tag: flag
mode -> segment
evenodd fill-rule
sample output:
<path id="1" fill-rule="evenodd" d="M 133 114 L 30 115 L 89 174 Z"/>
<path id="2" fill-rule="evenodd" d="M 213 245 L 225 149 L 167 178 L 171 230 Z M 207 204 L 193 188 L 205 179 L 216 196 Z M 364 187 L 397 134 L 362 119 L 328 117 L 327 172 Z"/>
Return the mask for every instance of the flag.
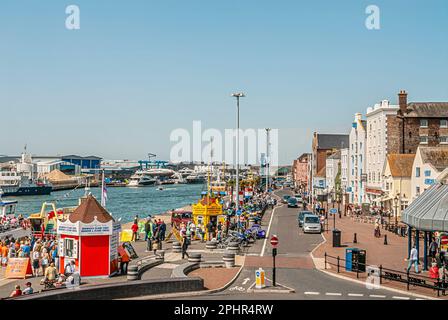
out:
<path id="1" fill-rule="evenodd" d="M 107 198 L 107 189 L 106 184 L 103 178 L 102 189 L 101 205 L 104 207 L 105 207 Z"/>

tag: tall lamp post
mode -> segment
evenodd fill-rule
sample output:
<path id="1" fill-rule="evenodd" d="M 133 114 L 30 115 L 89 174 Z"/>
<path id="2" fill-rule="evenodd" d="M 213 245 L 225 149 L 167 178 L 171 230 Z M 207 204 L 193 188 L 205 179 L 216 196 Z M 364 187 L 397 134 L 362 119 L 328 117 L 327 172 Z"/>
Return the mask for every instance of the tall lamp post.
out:
<path id="1" fill-rule="evenodd" d="M 267 138 L 266 145 L 266 192 L 268 192 L 269 188 L 269 182 L 270 178 L 269 165 L 270 159 L 269 161 L 270 145 L 270 135 L 269 135 L 271 130 L 270 128 L 266 128 L 266 140 Z"/>
<path id="2" fill-rule="evenodd" d="M 394 199 L 395 211 L 395 230 L 397 230 L 398 218 L 398 207 L 399 199 L 397 194 Z"/>
<path id="3" fill-rule="evenodd" d="M 239 196 L 239 118 L 240 102 L 240 98 L 245 97 L 245 93 L 233 93 L 231 96 L 236 98 L 237 102 L 237 121 L 236 146 L 236 195 L 237 209 L 238 211 L 240 207 Z"/>

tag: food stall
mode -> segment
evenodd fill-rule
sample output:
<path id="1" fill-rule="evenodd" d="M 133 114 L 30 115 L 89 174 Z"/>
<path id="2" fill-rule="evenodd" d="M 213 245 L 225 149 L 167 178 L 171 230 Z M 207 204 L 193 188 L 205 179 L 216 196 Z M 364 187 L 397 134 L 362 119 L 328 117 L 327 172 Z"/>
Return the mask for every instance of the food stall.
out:
<path id="1" fill-rule="evenodd" d="M 57 228 L 57 233 L 59 237 L 59 246 L 60 272 L 64 272 L 65 266 L 73 260 L 81 277 L 108 277 L 114 275 L 118 270 L 118 256 L 119 234 L 121 228 L 121 224 L 115 221 L 105 208 L 103 208 L 93 196 L 90 195 L 81 199 L 81 203 L 73 212 L 68 215 L 67 219 L 59 222 Z"/>
<path id="2" fill-rule="evenodd" d="M 219 198 L 214 198 L 207 196 L 199 200 L 197 204 L 192 204 L 193 214 L 193 220 L 196 225 L 200 224 L 205 227 L 210 221 L 216 226 L 220 222 L 225 224 L 226 219 L 226 215 L 223 211 L 222 205 L 219 200 Z M 206 240 L 209 240 L 206 235 Z"/>

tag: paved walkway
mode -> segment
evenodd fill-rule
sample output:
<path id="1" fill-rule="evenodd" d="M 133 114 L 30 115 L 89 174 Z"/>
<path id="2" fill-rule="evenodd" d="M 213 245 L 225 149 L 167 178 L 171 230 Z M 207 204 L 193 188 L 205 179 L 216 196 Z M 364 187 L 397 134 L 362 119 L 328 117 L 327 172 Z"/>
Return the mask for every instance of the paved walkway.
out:
<path id="1" fill-rule="evenodd" d="M 407 263 L 407 237 L 402 237 L 382 229 L 381 232 L 381 238 L 374 237 L 374 225 L 369 223 L 355 222 L 352 218 L 342 216 L 342 218 L 336 217 L 336 228 L 341 230 L 341 247 L 336 248 L 332 247 L 332 231 L 321 233 L 326 241 L 313 252 L 314 262 L 317 269 L 325 269 L 324 256 L 325 252 L 331 256 L 345 259 L 345 252 L 347 248 L 357 248 L 366 250 L 366 264 L 369 266 L 380 266 L 402 272 L 406 271 Z M 436 297 L 436 293 L 429 289 L 411 286 L 409 292 L 426 295 L 432 297 Z M 393 281 L 386 281 L 382 282 L 385 286 L 406 291 L 406 284 Z M 351 278 L 357 279 L 356 272 L 345 272 L 345 261 L 340 261 L 340 275 Z M 423 266 L 422 260 L 423 246 L 422 241 L 420 241 L 420 258 L 421 264 L 418 269 L 422 270 Z M 337 273 L 337 267 L 334 265 L 327 265 L 327 272 Z M 359 280 L 366 281 L 367 273 L 359 273 Z M 338 263 L 336 259 L 331 258 L 327 260 L 334 264 Z M 384 246 L 384 235 L 387 235 L 388 244 Z M 424 271 L 418 275 L 428 276 L 428 272 Z M 357 235 L 357 243 L 353 243 L 355 232 Z M 330 229 L 333 229 L 333 220 L 330 224 Z M 415 274 L 413 269 L 411 269 L 411 275 Z M 447 298 L 442 296 L 440 298 Z"/>

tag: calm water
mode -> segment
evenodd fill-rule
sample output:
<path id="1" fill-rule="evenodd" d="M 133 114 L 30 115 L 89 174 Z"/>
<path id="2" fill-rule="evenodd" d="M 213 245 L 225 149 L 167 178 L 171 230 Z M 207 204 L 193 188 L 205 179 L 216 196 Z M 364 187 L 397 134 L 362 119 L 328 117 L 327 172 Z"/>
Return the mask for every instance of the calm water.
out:
<path id="1" fill-rule="evenodd" d="M 177 185 L 167 185 L 163 186 L 164 190 L 157 190 L 157 187 L 128 188 L 126 187 L 108 187 L 108 200 L 105 206 L 114 217 L 121 217 L 123 222 L 128 222 L 132 220 L 137 213 L 140 217 L 144 217 L 150 214 L 159 214 L 171 209 L 185 206 L 198 201 L 201 192 L 205 187 L 201 184 L 181 184 Z M 58 208 L 62 207 L 77 206 L 79 198 L 85 194 L 85 189 L 78 189 L 76 190 L 57 191 L 48 196 L 37 196 L 13 197 L 3 198 L 6 200 L 18 200 L 17 213 L 23 213 L 26 217 L 31 213 L 39 212 L 44 201 L 55 201 Z M 91 192 L 100 202 L 101 188 L 91 188 Z"/>

